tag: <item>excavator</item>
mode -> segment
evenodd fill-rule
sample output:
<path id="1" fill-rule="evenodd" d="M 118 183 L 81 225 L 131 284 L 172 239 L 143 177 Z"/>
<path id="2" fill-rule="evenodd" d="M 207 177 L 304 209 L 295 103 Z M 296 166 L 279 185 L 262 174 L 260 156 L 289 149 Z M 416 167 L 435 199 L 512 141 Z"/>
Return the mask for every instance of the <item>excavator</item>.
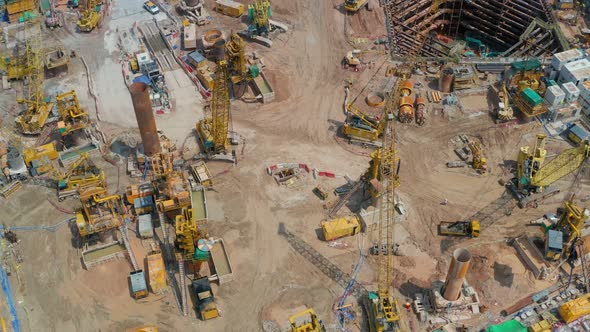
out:
<path id="1" fill-rule="evenodd" d="M 230 141 L 228 138 L 230 119 L 229 73 L 227 61 L 221 60 L 218 64 L 210 106 L 211 112 L 211 117 L 207 117 L 196 124 L 196 130 L 199 138 L 203 146 L 206 156 L 210 159 L 224 159 L 227 154 Z M 230 160 L 235 161 L 233 152 Z"/>
<path id="2" fill-rule="evenodd" d="M 322 322 L 319 320 L 317 315 L 314 310 L 310 308 L 292 316 L 288 318 L 290 325 L 290 332 L 325 332 L 326 330 Z"/>
<path id="3" fill-rule="evenodd" d="M 487 170 L 487 160 L 483 155 L 481 144 L 479 142 L 471 141 L 468 145 L 472 153 L 473 157 L 472 165 L 473 169 L 480 173 L 481 174 L 485 173 Z"/>
<path id="4" fill-rule="evenodd" d="M 555 224 L 546 231 L 545 238 L 545 256 L 547 260 L 557 261 L 562 257 L 569 258 L 575 248 L 575 244 L 581 236 L 581 232 L 584 227 L 585 222 L 590 218 L 590 210 L 583 209 L 574 203 L 574 195 L 572 195 L 569 200 L 565 202 L 560 214 L 559 219 Z"/>
<path id="5" fill-rule="evenodd" d="M 44 78 L 45 78 L 41 35 L 39 25 L 34 22 L 25 22 L 24 29 L 25 34 L 30 36 L 26 41 L 26 52 L 25 59 L 26 63 L 22 69 L 28 73 L 28 83 L 25 89 L 25 93 L 24 98 L 17 99 L 18 104 L 26 104 L 24 111 L 15 120 L 17 127 L 22 134 L 29 135 L 36 135 L 40 134 L 53 107 L 53 103 L 47 101 L 44 95 Z M 39 31 L 32 31 L 38 27 Z"/>
<path id="6" fill-rule="evenodd" d="M 105 187 L 98 186 L 91 188 L 80 190 L 80 200 L 82 207 L 76 211 L 76 225 L 80 236 L 85 237 L 121 226 L 125 217 L 125 212 L 120 195 L 109 195 Z"/>
<path id="7" fill-rule="evenodd" d="M 56 95 L 57 106 L 60 116 L 60 120 L 58 123 L 58 128 L 62 137 L 70 134 L 75 131 L 85 129 L 89 123 L 88 113 L 83 110 L 80 106 L 75 90 Z"/>
<path id="8" fill-rule="evenodd" d="M 530 195 L 534 193 L 543 193 L 547 187 L 565 176 L 574 172 L 583 166 L 590 156 L 590 143 L 587 141 L 583 142 L 580 146 L 562 151 L 559 155 L 545 164 L 546 153 L 545 146 L 546 135 L 537 135 L 535 146 L 531 152 L 528 146 L 521 147 L 519 153 L 517 161 L 517 176 L 507 183 L 508 186 L 515 195 L 519 201 L 519 206 L 523 207 L 526 206 Z"/>
<path id="9" fill-rule="evenodd" d="M 101 0 L 88 0 L 86 9 L 83 12 L 77 22 L 78 29 L 82 32 L 91 32 L 99 24 L 102 17 L 100 11 L 100 7 L 102 4 Z"/>
<path id="10" fill-rule="evenodd" d="M 369 292 L 364 301 L 365 308 L 368 315 L 369 332 L 397 332 L 402 331 L 401 316 L 397 300 L 393 296 L 392 290 L 393 260 L 393 250 L 388 249 L 393 247 L 395 214 L 394 208 L 395 202 L 395 188 L 400 181 L 397 172 L 390 171 L 397 168 L 397 163 L 394 134 L 393 113 L 400 95 L 393 92 L 386 103 L 384 114 L 388 120 L 389 128 L 382 136 L 382 158 L 379 166 L 382 177 L 380 182 L 381 194 L 378 199 L 379 218 L 378 223 L 378 240 L 376 244 L 377 248 L 388 248 L 385 250 L 377 250 L 377 261 L 378 269 L 377 273 L 378 287 L 376 292 Z"/>
<path id="11" fill-rule="evenodd" d="M 503 122 L 509 121 L 514 119 L 514 113 L 512 108 L 510 105 L 509 93 L 508 93 L 505 82 L 502 85 L 502 90 L 498 93 L 498 97 L 502 100 L 499 105 L 496 115 L 497 120 Z"/>

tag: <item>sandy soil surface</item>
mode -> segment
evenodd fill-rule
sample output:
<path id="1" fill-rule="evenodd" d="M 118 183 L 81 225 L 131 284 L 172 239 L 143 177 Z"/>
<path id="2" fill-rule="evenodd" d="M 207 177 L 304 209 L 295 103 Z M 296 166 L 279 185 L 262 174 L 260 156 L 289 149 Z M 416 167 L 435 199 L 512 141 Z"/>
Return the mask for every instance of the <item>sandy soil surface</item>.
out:
<path id="1" fill-rule="evenodd" d="M 279 222 L 349 274 L 359 258 L 359 246 L 365 255 L 374 234 L 363 234 L 356 238 L 344 238 L 332 246 L 318 239 L 319 222 L 326 217 L 325 202 L 320 201 L 311 191 L 319 182 L 330 191 L 345 183 L 344 174 L 356 180 L 368 167 L 370 150 L 349 145 L 334 137 L 345 118 L 342 109 L 345 82 L 353 82 L 354 96 L 369 82 L 368 90 L 377 87 L 385 67 L 371 80 L 383 58 L 375 57 L 376 66 L 359 72 L 343 70 L 340 65 L 342 57 L 352 48 L 367 48 L 372 45 L 365 40 L 385 34 L 381 10 L 363 11 L 353 17 L 344 17 L 337 0 L 307 2 L 284 0 L 273 0 L 274 18 L 288 23 L 291 31 L 275 38 L 272 50 L 249 42 L 247 52 L 256 51 L 267 63 L 265 71 L 276 91 L 276 100 L 268 104 L 232 103 L 233 129 L 246 140 L 237 166 L 215 161 L 208 164 L 214 179 L 214 190 L 207 192 L 210 234 L 224 238 L 235 272 L 234 281 L 212 289 L 223 317 L 205 322 L 197 320 L 193 311 L 189 317 L 182 317 L 171 293 L 135 301 L 129 295 L 127 278 L 132 266 L 126 261 L 116 261 L 86 272 L 82 267 L 79 252 L 72 246 L 70 229 L 63 227 L 56 232 L 20 232 L 25 259 L 22 265 L 25 286 L 17 295 L 22 323 L 31 331 L 121 331 L 132 326 L 152 322 L 158 324 L 162 332 L 192 329 L 214 331 L 261 331 L 263 326 L 287 326 L 286 318 L 304 306 L 312 307 L 329 327 L 336 326 L 332 306 L 344 290 L 295 251 L 278 232 Z M 400 303 L 406 302 L 417 290 L 445 277 L 452 249 L 467 246 L 475 257 L 467 279 L 480 292 L 483 303 L 495 314 L 514 301 L 548 284 L 532 280 L 505 239 L 527 230 L 525 223 L 555 209 L 563 197 L 552 198 L 542 209 L 514 210 L 510 216 L 501 215 L 483 228 L 480 239 L 448 241 L 435 234 L 438 221 L 466 219 L 502 195 L 503 189 L 497 180 L 509 178 L 503 165 L 515 159 L 518 146 L 534 143 L 534 134 L 543 132 L 537 124 L 497 127 L 486 113 L 488 103 L 483 96 L 464 100 L 465 110 L 452 117 L 428 113 L 427 126 L 397 125 L 399 155 L 402 161 L 400 196 L 408 215 L 395 227 L 401 255 L 395 258 L 394 281 Z M 117 30 L 129 28 L 134 22 L 153 18 L 140 7 L 142 0 L 115 1 L 105 24 L 95 32 L 83 35 L 72 31 L 72 25 L 52 34 L 86 59 L 99 99 L 100 126 L 107 135 L 138 135 L 129 95 L 123 81 L 115 34 Z M 0 212 L 6 225 L 49 225 L 71 217 L 56 210 L 46 199 L 53 196 L 53 190 L 27 186 L 9 200 L 0 200 Z M 178 79 L 176 111 L 157 119 L 159 129 L 189 150 L 198 147 L 190 135 L 202 111 L 202 100 L 183 79 Z M 445 162 L 457 159 L 451 139 L 463 133 L 482 141 L 490 170 L 486 175 L 478 175 L 470 169 L 446 169 Z M 338 177 L 315 179 L 309 174 L 290 187 L 278 186 L 264 169 L 270 165 L 285 162 L 305 163 L 314 168 L 335 173 Z M 96 116 L 82 62 L 73 58 L 69 75 L 46 83 L 50 92 L 75 88 L 83 104 Z M 374 257 L 367 256 L 357 280 L 371 291 L 376 287 L 376 263 Z M 122 189 L 130 181 L 109 164 L 100 162 L 107 171 L 111 191 Z M 234 20 L 212 13 L 215 25 L 229 22 L 232 27 L 242 26 Z M 413 316 L 404 312 L 404 318 L 415 332 L 424 330 Z M 552 140 L 548 145 L 550 155 L 565 147 L 566 143 Z M 140 261 L 147 250 L 137 238 L 132 241 Z M 58 204 L 72 211 L 78 202 L 71 200 Z M 342 213 L 359 208 L 353 204 L 343 208 Z M 561 185 L 567 189 L 572 178 L 566 178 Z M 350 329 L 360 330 L 360 318 Z M 336 197 L 331 193 L 327 204 L 336 202 Z M 588 190 L 584 184 L 577 191 Z"/>

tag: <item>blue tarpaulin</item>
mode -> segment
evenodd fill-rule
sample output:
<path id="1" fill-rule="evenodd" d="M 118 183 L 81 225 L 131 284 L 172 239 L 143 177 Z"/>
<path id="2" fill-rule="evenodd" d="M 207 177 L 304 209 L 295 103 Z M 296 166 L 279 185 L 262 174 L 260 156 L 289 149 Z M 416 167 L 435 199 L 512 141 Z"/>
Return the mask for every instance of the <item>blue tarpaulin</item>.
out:
<path id="1" fill-rule="evenodd" d="M 141 76 L 134 78 L 133 83 L 138 83 L 136 82 L 145 83 L 146 85 L 150 85 L 151 83 L 148 77 L 144 75 L 141 75 Z"/>

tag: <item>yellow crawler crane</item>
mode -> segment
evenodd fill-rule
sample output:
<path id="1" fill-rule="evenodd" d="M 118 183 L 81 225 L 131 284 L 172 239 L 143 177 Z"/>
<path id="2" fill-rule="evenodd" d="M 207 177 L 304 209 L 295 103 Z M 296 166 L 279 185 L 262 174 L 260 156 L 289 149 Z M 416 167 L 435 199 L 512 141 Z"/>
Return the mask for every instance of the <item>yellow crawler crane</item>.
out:
<path id="1" fill-rule="evenodd" d="M 77 22 L 77 26 L 80 31 L 85 32 L 89 32 L 93 30 L 99 24 L 101 19 L 100 8 L 99 6 L 103 3 L 99 0 L 88 0 L 86 9 L 81 15 L 81 16 Z"/>
<path id="2" fill-rule="evenodd" d="M 556 157 L 547 163 L 537 172 L 531 177 L 531 185 L 537 188 L 537 191 L 543 191 L 543 188 L 548 186 L 565 176 L 579 169 L 590 156 L 590 143 L 587 141 L 578 147 L 565 150 Z"/>
<path id="3" fill-rule="evenodd" d="M 397 106 L 398 93 L 392 93 L 387 103 L 385 113 L 389 121 L 389 130 L 382 135 L 382 146 L 380 167 L 381 181 L 381 194 L 378 201 L 379 215 L 377 248 L 385 248 L 385 250 L 377 250 L 378 272 L 378 287 L 377 292 L 369 292 L 365 302 L 368 315 L 369 327 L 370 332 L 396 332 L 401 331 L 401 319 L 398 302 L 393 296 L 391 288 L 392 284 L 393 262 L 393 249 L 395 213 L 394 208 L 395 188 L 399 180 L 397 173 L 392 171 L 397 168 L 393 120 L 393 106 Z"/>
<path id="4" fill-rule="evenodd" d="M 89 120 L 88 113 L 83 110 L 80 106 L 75 90 L 63 93 L 56 96 L 57 105 L 60 115 L 60 121 L 58 124 L 59 131 L 61 136 L 65 136 L 75 131 L 84 129 L 88 126 Z"/>
<path id="5" fill-rule="evenodd" d="M 221 60 L 218 64 L 218 68 L 216 74 L 214 88 L 212 92 L 212 98 L 210 106 L 211 110 L 211 118 L 208 117 L 198 122 L 196 128 L 199 137 L 206 153 L 210 158 L 217 154 L 223 154 L 227 153 L 230 116 L 230 106 L 228 65 L 225 60 Z"/>
<path id="6" fill-rule="evenodd" d="M 76 223 L 80 236 L 84 237 L 119 227 L 123 223 L 124 215 L 124 211 L 120 195 L 109 195 L 107 191 L 104 187 L 95 187 L 80 191 L 80 200 L 83 207 L 76 211 Z"/>
<path id="7" fill-rule="evenodd" d="M 290 317 L 289 318 L 290 328 L 290 332 L 325 332 L 326 330 L 321 321 L 319 320 L 317 315 L 314 310 L 311 308 Z"/>
<path id="8" fill-rule="evenodd" d="M 28 72 L 28 83 L 25 90 L 24 98 L 17 99 L 18 104 L 27 104 L 22 114 L 18 116 L 15 120 L 18 129 L 22 134 L 29 135 L 39 135 L 53 107 L 53 103 L 47 102 L 44 93 L 44 67 L 41 34 L 41 29 L 38 22 L 32 21 L 24 23 L 24 30 L 26 38 L 26 51 L 25 58 L 26 64 L 23 71 Z"/>

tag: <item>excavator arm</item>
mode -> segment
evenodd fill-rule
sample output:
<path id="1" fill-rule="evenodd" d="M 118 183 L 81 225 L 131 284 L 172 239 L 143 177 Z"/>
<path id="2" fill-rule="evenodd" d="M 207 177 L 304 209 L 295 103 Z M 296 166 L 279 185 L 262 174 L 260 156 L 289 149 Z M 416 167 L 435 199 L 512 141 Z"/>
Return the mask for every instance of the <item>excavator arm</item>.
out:
<path id="1" fill-rule="evenodd" d="M 550 185 L 565 176 L 580 168 L 583 164 L 590 156 L 590 144 L 587 142 L 578 147 L 570 149 L 564 151 L 555 158 L 543 166 L 532 178 L 531 184 L 540 187 L 545 187 Z"/>

